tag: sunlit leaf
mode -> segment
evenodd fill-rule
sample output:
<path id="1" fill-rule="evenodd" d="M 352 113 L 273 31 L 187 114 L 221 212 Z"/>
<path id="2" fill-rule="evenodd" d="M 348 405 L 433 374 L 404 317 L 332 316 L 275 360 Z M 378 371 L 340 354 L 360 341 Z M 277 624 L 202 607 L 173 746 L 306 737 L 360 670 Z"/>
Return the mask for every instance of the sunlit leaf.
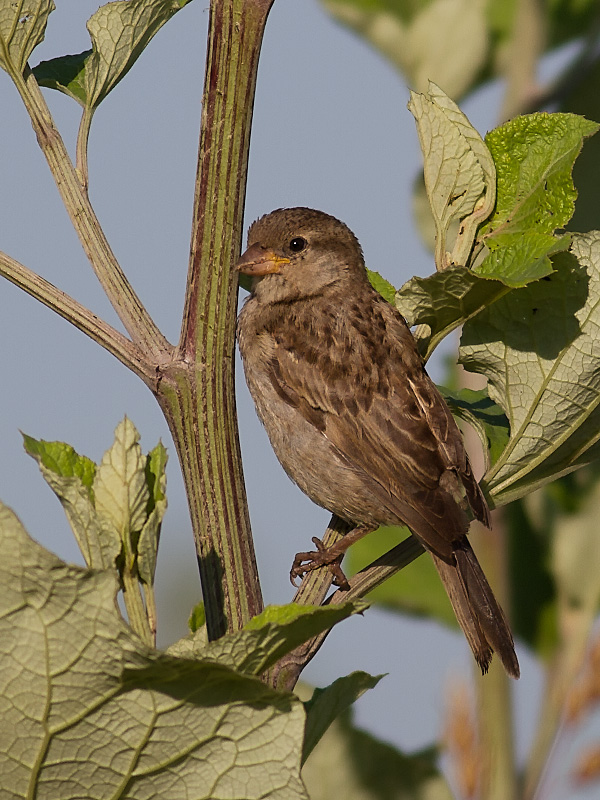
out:
<path id="1" fill-rule="evenodd" d="M 415 118 L 424 160 L 424 176 L 425 186 L 436 228 L 435 262 L 438 271 L 453 263 L 466 264 L 474 240 L 477 227 L 492 213 L 495 200 L 495 166 L 489 150 L 479 134 L 452 100 L 434 84 L 430 82 L 427 94 L 412 93 L 408 107 Z M 461 222 L 456 240 L 450 245 L 447 240 L 450 225 Z M 452 254 L 446 253 L 451 246 Z"/>
<path id="2" fill-rule="evenodd" d="M 117 578 L 110 573 L 68 566 L 30 539 L 13 513 L 0 505 L 0 691 L 2 718 L 0 729 L 0 770 L 3 794 L 8 798 L 117 798 L 167 797 L 171 800 L 187 800 L 191 797 L 308 800 L 299 776 L 305 714 L 302 703 L 292 695 L 270 689 L 260 680 L 237 673 L 224 665 L 167 656 L 145 647 L 121 620 L 115 603 Z"/>
<path id="3" fill-rule="evenodd" d="M 598 125 L 577 115 L 539 113 L 516 118 L 488 133 L 486 140 L 496 164 L 498 180 L 496 210 L 481 232 L 482 240 L 491 251 L 474 270 L 479 275 L 500 280 L 513 287 L 518 287 L 549 274 L 552 270 L 549 256 L 568 247 L 570 238 L 554 233 L 567 224 L 573 213 L 576 194 L 572 179 L 573 164 L 582 147 L 584 139 L 597 131 Z"/>
<path id="4" fill-rule="evenodd" d="M 30 55 L 34 48 L 44 39 L 45 31 L 49 15 L 55 8 L 53 0 L 0 0 L 0 67 L 14 75 L 22 75 Z"/>

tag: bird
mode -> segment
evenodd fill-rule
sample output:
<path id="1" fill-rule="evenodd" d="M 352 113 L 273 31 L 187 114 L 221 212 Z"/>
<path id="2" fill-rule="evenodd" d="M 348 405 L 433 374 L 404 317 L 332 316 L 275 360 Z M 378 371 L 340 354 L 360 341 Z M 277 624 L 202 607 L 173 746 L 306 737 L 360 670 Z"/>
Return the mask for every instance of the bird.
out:
<path id="1" fill-rule="evenodd" d="M 238 316 L 237 337 L 247 385 L 275 453 L 285 472 L 311 500 L 353 526 L 348 535 L 326 550 L 317 538 L 318 551 L 299 554 L 292 569 L 292 578 L 325 563 L 335 567 L 348 545 L 381 526 L 406 525 L 433 559 L 461 627 L 483 674 L 496 651 L 510 677 L 519 678 L 520 671 L 510 627 L 466 536 L 473 518 L 490 527 L 489 507 L 472 470 L 458 426 L 440 392 L 429 377 L 405 318 L 370 285 L 361 246 L 352 231 L 335 217 L 312 208 L 281 208 L 259 218 L 249 227 L 247 248 L 235 268 L 250 280 L 251 291 Z"/>

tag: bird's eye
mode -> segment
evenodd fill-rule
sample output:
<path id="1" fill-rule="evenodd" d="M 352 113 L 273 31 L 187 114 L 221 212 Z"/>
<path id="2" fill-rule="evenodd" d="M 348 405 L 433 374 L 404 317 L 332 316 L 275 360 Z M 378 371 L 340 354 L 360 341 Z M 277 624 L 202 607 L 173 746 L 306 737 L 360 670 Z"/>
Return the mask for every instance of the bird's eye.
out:
<path id="1" fill-rule="evenodd" d="M 289 243 L 289 247 L 292 252 L 296 253 L 300 252 L 306 248 L 308 242 L 304 238 L 300 237 L 294 237 Z"/>

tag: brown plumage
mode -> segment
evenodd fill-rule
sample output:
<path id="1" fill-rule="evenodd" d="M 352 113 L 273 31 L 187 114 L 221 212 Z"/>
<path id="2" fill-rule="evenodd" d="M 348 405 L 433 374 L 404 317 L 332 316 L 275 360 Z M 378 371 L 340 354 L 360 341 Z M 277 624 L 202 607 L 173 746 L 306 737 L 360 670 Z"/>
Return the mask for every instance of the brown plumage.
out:
<path id="1" fill-rule="evenodd" d="M 489 510 L 469 463 L 458 428 L 444 400 L 428 376 L 404 318 L 369 285 L 359 242 L 345 225 L 327 214 L 304 208 L 281 209 L 259 219 L 249 228 L 248 247 L 237 268 L 253 278 L 253 290 L 239 316 L 238 339 L 248 385 L 277 456 L 288 475 L 314 502 L 356 526 L 357 534 L 350 541 L 380 525 L 406 524 L 432 556 L 463 631 L 483 672 L 487 670 L 493 651 L 497 651 L 508 673 L 518 678 L 519 667 L 509 626 L 466 537 L 473 516 L 489 527 Z M 321 553 L 315 561 L 327 563 Z"/>

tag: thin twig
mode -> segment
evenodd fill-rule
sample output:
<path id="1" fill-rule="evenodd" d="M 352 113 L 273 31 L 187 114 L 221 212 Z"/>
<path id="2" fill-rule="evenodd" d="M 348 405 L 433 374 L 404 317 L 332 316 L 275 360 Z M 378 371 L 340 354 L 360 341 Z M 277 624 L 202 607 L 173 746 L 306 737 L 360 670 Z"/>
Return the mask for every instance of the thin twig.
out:
<path id="1" fill-rule="evenodd" d="M 13 74 L 13 79 L 27 109 L 41 149 L 45 156 L 66 209 L 84 250 L 108 298 L 132 340 L 159 361 L 170 358 L 172 348 L 155 324 L 124 274 L 111 249 L 89 200 L 85 185 L 72 163 L 62 139 L 55 125 L 39 86 L 31 70 L 27 67 L 23 76 Z"/>
<path id="2" fill-rule="evenodd" d="M 424 552 L 422 545 L 412 535 L 348 580 L 350 588 L 336 590 L 323 604 L 339 604 L 362 597 L 403 568 Z M 327 631 L 306 642 L 284 657 L 272 670 L 269 677 L 270 682 L 279 689 L 290 690 L 294 687 L 302 671 L 319 650 L 330 631 Z"/>
<path id="3" fill-rule="evenodd" d="M 148 384 L 152 385 L 154 381 L 154 370 L 142 353 L 141 349 L 122 334 L 107 323 L 100 319 L 84 306 L 37 274 L 6 254 L 0 251 L 0 274 L 8 280 L 54 311 L 103 347 Z"/>

